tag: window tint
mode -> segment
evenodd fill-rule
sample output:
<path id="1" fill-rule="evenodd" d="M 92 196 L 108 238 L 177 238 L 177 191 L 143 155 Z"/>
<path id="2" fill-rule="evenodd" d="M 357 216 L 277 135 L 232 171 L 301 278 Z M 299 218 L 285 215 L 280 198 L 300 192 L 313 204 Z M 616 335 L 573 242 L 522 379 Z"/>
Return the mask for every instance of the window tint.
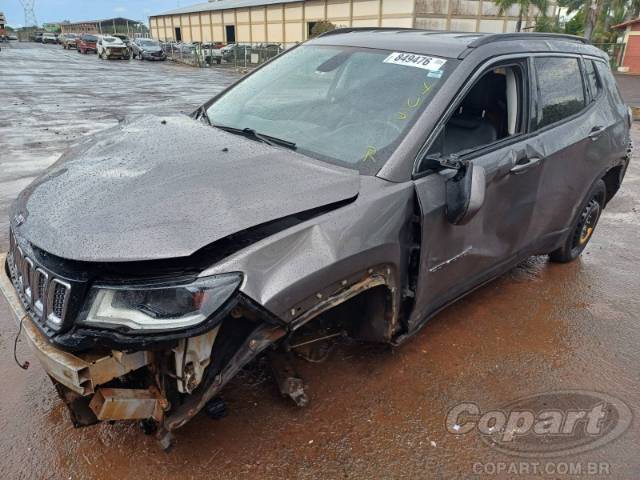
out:
<path id="1" fill-rule="evenodd" d="M 588 84 L 590 89 L 592 98 L 598 97 L 601 91 L 601 86 L 600 81 L 596 73 L 594 62 L 590 60 L 585 60 L 585 67 Z"/>
<path id="2" fill-rule="evenodd" d="M 539 99 L 537 129 L 559 121 L 580 111 L 585 106 L 585 98 L 581 72 L 577 58 L 549 57 L 536 57 L 535 65 L 538 83 L 538 95 Z"/>
<path id="3" fill-rule="evenodd" d="M 618 104 L 624 103 L 620 94 L 617 83 L 614 78 L 608 65 L 602 62 L 595 62 L 596 67 L 603 84 L 607 89 L 613 96 L 615 100 Z"/>

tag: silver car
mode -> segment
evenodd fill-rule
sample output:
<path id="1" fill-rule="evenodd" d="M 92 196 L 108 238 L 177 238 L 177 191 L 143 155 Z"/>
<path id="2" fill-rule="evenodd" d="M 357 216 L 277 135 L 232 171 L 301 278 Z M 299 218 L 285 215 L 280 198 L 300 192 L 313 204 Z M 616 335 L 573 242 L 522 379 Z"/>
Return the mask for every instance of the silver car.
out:
<path id="1" fill-rule="evenodd" d="M 19 195 L 10 212 L 11 243 L 0 285 L 38 356 L 78 426 L 106 420 L 137 420 L 167 448 L 175 431 L 204 409 L 215 418 L 225 414 L 220 391 L 238 372 L 259 355 L 269 357 L 281 393 L 301 407 L 309 402 L 304 384 L 291 365 L 291 354 L 316 362 L 327 357 L 332 342 L 346 338 L 395 346 L 404 343 L 440 310 L 532 255 L 548 254 L 553 262 L 568 262 L 578 257 L 590 240 L 601 213 L 621 185 L 629 159 L 630 112 L 620 97 L 605 53 L 575 37 L 547 34 L 470 34 L 384 29 L 344 29 L 330 32 L 294 48 L 251 73 L 188 116 L 145 116 L 77 143 Z"/>

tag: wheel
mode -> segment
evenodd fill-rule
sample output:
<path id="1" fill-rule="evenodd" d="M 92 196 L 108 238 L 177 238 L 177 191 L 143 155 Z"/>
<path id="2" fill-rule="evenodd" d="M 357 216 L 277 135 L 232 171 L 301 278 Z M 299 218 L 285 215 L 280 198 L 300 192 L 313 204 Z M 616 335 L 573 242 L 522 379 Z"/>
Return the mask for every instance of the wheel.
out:
<path id="1" fill-rule="evenodd" d="M 550 260 L 559 263 L 566 263 L 575 260 L 583 251 L 586 247 L 596 227 L 603 209 L 606 197 L 606 186 L 603 180 L 599 179 L 592 188 L 581 206 L 577 217 L 572 224 L 570 232 L 562 246 L 549 254 Z"/>
<path id="2" fill-rule="evenodd" d="M 217 57 L 216 62 L 219 66 L 221 64 L 221 60 L 222 59 L 218 58 Z"/>
<path id="3" fill-rule="evenodd" d="M 136 59 L 137 56 L 135 52 L 132 52 L 132 58 L 135 59 Z"/>

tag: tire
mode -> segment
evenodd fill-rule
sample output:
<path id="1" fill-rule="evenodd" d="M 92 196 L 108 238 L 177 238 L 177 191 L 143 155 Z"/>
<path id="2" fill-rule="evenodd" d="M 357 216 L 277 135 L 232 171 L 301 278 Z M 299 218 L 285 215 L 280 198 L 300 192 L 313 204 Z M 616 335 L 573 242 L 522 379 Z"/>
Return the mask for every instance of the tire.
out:
<path id="1" fill-rule="evenodd" d="M 577 259 L 586 247 L 593 234 L 605 205 L 606 193 L 606 186 L 603 180 L 599 179 L 593 186 L 587 195 L 585 200 L 581 205 L 577 217 L 572 223 L 569 233 L 562 246 L 549 254 L 550 260 L 557 263 L 567 263 Z"/>

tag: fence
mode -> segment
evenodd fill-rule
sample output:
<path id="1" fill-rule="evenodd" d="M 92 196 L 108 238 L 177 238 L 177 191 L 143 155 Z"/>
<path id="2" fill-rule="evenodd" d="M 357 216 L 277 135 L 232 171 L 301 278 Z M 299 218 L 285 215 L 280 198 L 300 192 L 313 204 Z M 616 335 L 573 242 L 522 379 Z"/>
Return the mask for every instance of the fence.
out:
<path id="1" fill-rule="evenodd" d="M 285 50 L 281 44 L 231 44 L 226 46 L 210 44 L 164 43 L 162 47 L 166 54 L 168 59 L 196 67 L 207 67 L 252 68 L 269 60 Z"/>

